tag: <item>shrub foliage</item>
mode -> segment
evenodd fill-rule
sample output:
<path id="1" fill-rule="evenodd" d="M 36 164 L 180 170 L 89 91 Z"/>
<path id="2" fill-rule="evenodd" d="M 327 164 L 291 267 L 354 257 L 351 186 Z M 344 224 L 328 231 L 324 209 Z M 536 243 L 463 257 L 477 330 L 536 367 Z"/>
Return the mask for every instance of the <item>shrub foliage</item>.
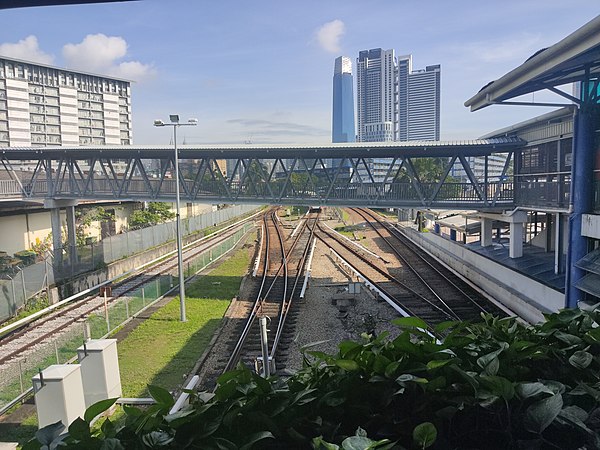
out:
<path id="1" fill-rule="evenodd" d="M 305 349 L 305 367 L 287 380 L 273 378 L 267 380 L 242 367 L 222 375 L 214 393 L 197 393 L 189 407 L 169 416 L 173 400 L 167 392 L 155 387 L 150 390 L 157 403 L 147 411 L 125 406 L 126 420 L 117 425 L 107 420 L 99 430 L 89 432 L 90 413 L 69 427 L 69 433 L 58 437 L 58 431 L 40 430 L 37 441 L 27 444 L 26 450 L 57 440 L 69 448 L 191 448 L 214 449 L 259 448 L 374 449 L 586 449 L 600 448 L 600 326 L 600 310 L 569 309 L 547 316 L 544 324 L 526 327 L 515 319 L 484 316 L 481 323 L 447 322 L 430 329 L 418 318 L 406 318 L 394 320 L 401 330 L 399 336 L 364 336 L 364 342 L 342 342 L 335 356 Z M 441 341 L 432 336 L 445 335 Z"/>

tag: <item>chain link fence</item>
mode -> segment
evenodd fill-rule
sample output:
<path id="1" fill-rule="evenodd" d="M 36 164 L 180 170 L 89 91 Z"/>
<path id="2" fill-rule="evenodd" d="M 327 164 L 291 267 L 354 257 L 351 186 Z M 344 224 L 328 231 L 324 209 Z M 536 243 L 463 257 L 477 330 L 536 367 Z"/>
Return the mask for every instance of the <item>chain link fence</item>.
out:
<path id="1" fill-rule="evenodd" d="M 144 251 L 176 239 L 176 225 L 174 221 L 142 229 L 130 231 L 106 238 L 99 242 L 76 248 L 76 254 L 72 255 L 70 249 L 65 248 L 59 260 L 50 257 L 45 260 L 26 267 L 17 266 L 14 270 L 4 273 L 0 278 L 0 322 L 15 316 L 17 311 L 25 304 L 27 300 L 57 282 L 85 272 L 96 270 L 110 263 Z M 186 236 L 205 230 L 205 234 L 216 226 L 257 210 L 257 205 L 233 205 L 233 206 L 188 218 L 182 220 L 182 234 Z M 196 239 L 191 237 L 186 240 Z"/>
<path id="2" fill-rule="evenodd" d="M 75 359 L 77 354 L 76 350 L 88 339 L 99 339 L 104 338 L 121 327 L 125 323 L 160 299 L 170 291 L 176 291 L 179 285 L 176 265 L 170 273 L 159 275 L 122 297 L 115 299 L 107 298 L 104 307 L 71 325 L 43 342 L 36 344 L 32 350 L 24 352 L 22 356 L 0 365 L 0 411 L 24 393 L 31 389 L 31 379 L 38 371 L 52 364 L 63 364 Z M 255 225 L 247 222 L 241 229 L 222 242 L 215 245 L 186 262 L 185 273 L 187 278 L 199 272 L 234 248 Z"/>

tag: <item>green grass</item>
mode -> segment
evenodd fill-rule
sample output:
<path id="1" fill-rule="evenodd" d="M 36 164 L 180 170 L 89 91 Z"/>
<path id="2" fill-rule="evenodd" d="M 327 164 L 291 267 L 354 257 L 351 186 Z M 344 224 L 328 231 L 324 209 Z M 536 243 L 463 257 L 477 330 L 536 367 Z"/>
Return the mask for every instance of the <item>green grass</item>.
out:
<path id="1" fill-rule="evenodd" d="M 184 381 L 184 376 L 190 372 L 210 341 L 224 314 L 232 298 L 237 295 L 242 277 L 246 272 L 250 263 L 251 251 L 245 248 L 236 252 L 207 275 L 186 286 L 186 302 L 187 322 L 183 323 L 179 321 L 179 304 L 178 297 L 156 312 L 118 344 L 119 360 L 123 391 L 123 396 L 130 397 L 147 396 L 147 384 L 155 384 L 170 390 L 178 388 Z M 35 413 L 25 418 L 19 427 L 3 427 L 0 423 L 0 442 L 18 442 L 22 445 L 32 438 L 37 428 L 37 417 Z M 59 356 L 62 363 L 71 356 L 82 343 L 82 338 L 76 336 L 59 347 Z M 96 338 L 106 333 L 106 322 L 103 316 L 93 315 L 89 319 L 92 335 Z M 168 288 L 163 281 L 153 291 L 151 285 L 146 287 L 145 294 L 147 304 L 160 291 Z M 44 367 L 56 363 L 56 358 L 53 352 L 38 365 Z M 130 312 L 140 307 L 141 297 L 130 300 Z M 14 398 L 18 392 L 18 381 L 10 390 L 16 390 L 7 395 L 6 400 Z M 25 375 L 27 381 L 37 370 L 33 369 Z M 252 235 L 247 241 L 252 242 Z M 111 315 L 111 320 L 118 320 Z"/>
<path id="2" fill-rule="evenodd" d="M 118 344 L 119 360 L 124 397 L 147 396 L 147 384 L 154 384 L 170 390 L 178 388 L 182 383 L 206 348 L 219 324 L 232 298 L 237 295 L 242 277 L 246 272 L 250 262 L 250 252 L 246 249 L 242 249 L 206 276 L 200 278 L 186 288 L 186 310 L 187 322 L 179 322 L 179 301 L 178 297 L 156 312 Z"/>

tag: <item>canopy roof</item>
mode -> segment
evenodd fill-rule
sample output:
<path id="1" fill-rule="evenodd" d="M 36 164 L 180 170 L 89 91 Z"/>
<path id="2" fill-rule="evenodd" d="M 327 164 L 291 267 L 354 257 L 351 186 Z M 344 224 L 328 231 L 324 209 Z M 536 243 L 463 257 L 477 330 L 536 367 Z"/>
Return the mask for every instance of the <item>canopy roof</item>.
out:
<path id="1" fill-rule="evenodd" d="M 473 112 L 490 105 L 498 103 L 526 94 L 548 88 L 554 88 L 558 86 L 577 81 L 582 81 L 588 77 L 600 74 L 600 15 L 593 20 L 552 46 L 539 51 L 519 66 L 498 79 L 486 85 L 476 94 L 465 102 L 465 106 L 470 107 Z"/>

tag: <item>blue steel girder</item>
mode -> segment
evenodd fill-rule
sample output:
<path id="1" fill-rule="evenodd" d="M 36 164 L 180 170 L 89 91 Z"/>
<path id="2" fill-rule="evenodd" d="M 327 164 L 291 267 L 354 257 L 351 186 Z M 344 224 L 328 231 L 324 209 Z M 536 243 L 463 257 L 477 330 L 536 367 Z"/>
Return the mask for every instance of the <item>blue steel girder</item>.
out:
<path id="1" fill-rule="evenodd" d="M 294 152 L 284 148 L 225 148 L 195 149 L 185 146 L 180 152 L 179 174 L 181 199 L 186 202 L 330 205 L 357 205 L 390 207 L 488 209 L 513 206 L 512 183 L 508 174 L 514 150 L 523 146 L 524 142 L 515 138 L 500 139 L 462 143 L 441 143 L 431 142 L 340 146 L 344 152 L 334 145 L 322 148 L 298 147 Z M 0 177 L 0 198 L 31 199 L 62 198 L 89 200 L 112 199 L 150 201 L 175 201 L 174 153 L 168 148 L 100 148 L 90 151 L 85 147 L 69 149 L 59 148 L 3 149 L 0 153 L 1 166 L 8 175 Z M 476 176 L 469 165 L 468 157 L 479 156 L 485 158 L 492 154 L 506 154 L 507 158 L 501 176 L 490 177 L 486 165 L 485 176 Z M 433 179 L 430 173 L 423 173 L 426 158 L 434 158 L 440 172 Z M 462 166 L 467 180 L 457 180 L 449 176 L 454 164 Z M 232 172 L 224 176 L 218 167 L 221 160 L 227 160 L 227 167 L 233 167 Z M 342 162 L 335 168 L 327 167 L 326 160 L 336 157 Z M 16 171 L 17 164 L 28 166 L 26 171 Z"/>

